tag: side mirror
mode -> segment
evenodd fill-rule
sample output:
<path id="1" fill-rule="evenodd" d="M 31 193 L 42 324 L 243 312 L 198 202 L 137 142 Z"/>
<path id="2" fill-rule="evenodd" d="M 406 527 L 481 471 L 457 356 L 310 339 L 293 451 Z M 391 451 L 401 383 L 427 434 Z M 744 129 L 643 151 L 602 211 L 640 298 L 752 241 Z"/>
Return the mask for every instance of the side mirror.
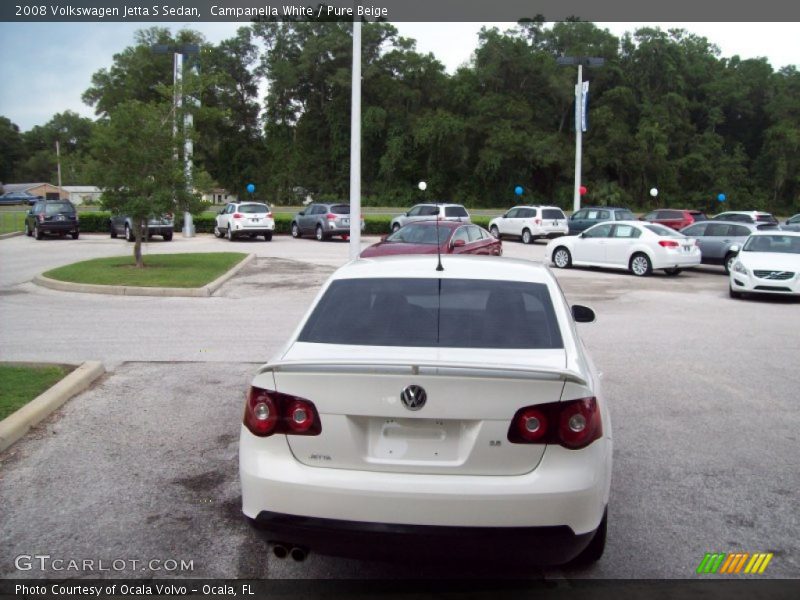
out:
<path id="1" fill-rule="evenodd" d="M 578 237 L 583 238 L 587 237 L 586 236 L 585 232 L 581 232 Z"/>
<path id="2" fill-rule="evenodd" d="M 596 317 L 595 312 L 591 308 L 581 305 L 571 305 L 571 309 L 573 317 L 576 322 L 587 323 L 594 322 Z"/>
<path id="3" fill-rule="evenodd" d="M 452 248 L 456 248 L 465 246 L 466 242 L 462 239 L 459 239 L 452 241 L 451 246 Z"/>
<path id="4" fill-rule="evenodd" d="M 305 215 L 305 211 L 300 211 L 298 214 L 298 216 L 303 216 Z"/>
<path id="5" fill-rule="evenodd" d="M 646 220 L 644 216 L 640 216 L 638 220 L 640 221 L 644 221 Z"/>
<path id="6" fill-rule="evenodd" d="M 738 253 L 740 251 L 740 247 L 737 245 L 735 244 L 730 246 L 729 250 L 734 253 Z"/>

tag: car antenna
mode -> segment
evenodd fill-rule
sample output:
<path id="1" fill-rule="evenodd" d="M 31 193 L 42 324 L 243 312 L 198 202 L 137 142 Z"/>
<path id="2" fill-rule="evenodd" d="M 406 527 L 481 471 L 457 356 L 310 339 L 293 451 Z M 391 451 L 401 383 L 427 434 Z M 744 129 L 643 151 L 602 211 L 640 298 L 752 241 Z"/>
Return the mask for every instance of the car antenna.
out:
<path id="1" fill-rule="evenodd" d="M 440 218 L 439 201 L 438 198 L 435 202 L 437 211 L 436 214 L 436 226 L 435 224 L 436 232 L 437 258 L 437 264 L 436 271 L 440 272 L 444 270 L 442 265 L 441 258 L 441 245 L 439 237 L 439 222 Z M 418 187 L 423 193 L 426 189 L 427 185 L 425 181 L 420 181 Z"/>

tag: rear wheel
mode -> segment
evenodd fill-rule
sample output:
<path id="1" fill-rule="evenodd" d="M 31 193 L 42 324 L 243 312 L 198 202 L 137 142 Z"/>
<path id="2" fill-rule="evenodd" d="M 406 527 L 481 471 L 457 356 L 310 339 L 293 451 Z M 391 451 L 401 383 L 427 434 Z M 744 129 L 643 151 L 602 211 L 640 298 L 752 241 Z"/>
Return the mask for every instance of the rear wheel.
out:
<path id="1" fill-rule="evenodd" d="M 27 222 L 24 225 L 24 232 L 26 236 L 31 237 L 32 235 L 32 233 L 29 226 Z"/>
<path id="2" fill-rule="evenodd" d="M 315 236 L 318 241 L 324 241 L 326 238 L 323 229 L 321 225 L 317 225 L 315 231 Z"/>
<path id="3" fill-rule="evenodd" d="M 589 565 L 597 561 L 602 557 L 605 548 L 607 533 L 607 508 L 600 524 L 588 546 L 571 562 L 575 565 Z"/>
<path id="4" fill-rule="evenodd" d="M 301 233 L 299 227 L 296 222 L 292 222 L 291 225 L 291 234 L 293 238 L 298 239 L 301 237 Z"/>
<path id="5" fill-rule="evenodd" d="M 74 240 L 79 238 L 79 232 L 77 231 L 75 231 L 71 233 L 72 240 L 73 238 Z"/>
<path id="6" fill-rule="evenodd" d="M 533 237 L 531 233 L 528 229 L 524 229 L 522 233 L 521 239 L 524 244 L 529 244 L 533 241 Z"/>
<path id="7" fill-rule="evenodd" d="M 271 241 L 273 236 L 272 232 L 266 232 L 264 235 L 265 241 Z"/>
<path id="8" fill-rule="evenodd" d="M 652 266 L 649 258 L 644 253 L 636 253 L 631 258 L 629 265 L 629 267 L 632 273 L 637 276 L 646 276 L 651 274 L 652 270 Z"/>
<path id="9" fill-rule="evenodd" d="M 38 240 L 39 240 L 43 239 L 43 234 L 39 228 L 35 223 L 33 231 L 33 237 L 34 237 Z"/>
<path id="10" fill-rule="evenodd" d="M 670 276 L 676 276 L 683 270 L 679 268 L 668 268 L 670 269 L 665 269 L 665 273 Z"/>
<path id="11" fill-rule="evenodd" d="M 491 235 L 496 239 L 501 239 L 501 236 L 499 230 L 497 226 L 491 226 L 490 231 Z"/>
<path id="12" fill-rule="evenodd" d="M 557 268 L 567 268 L 571 267 L 571 255 L 568 249 L 564 247 L 559 247 L 554 251 L 553 258 L 553 262 Z"/>
<path id="13" fill-rule="evenodd" d="M 728 275 L 732 269 L 735 260 L 737 255 L 734 253 L 729 253 L 725 258 L 723 264 L 726 276 Z"/>
<path id="14" fill-rule="evenodd" d="M 109 227 L 110 237 L 113 239 L 117 239 L 118 235 L 114 226 L 113 223 L 109 222 Z"/>
<path id="15" fill-rule="evenodd" d="M 173 238 L 173 233 L 167 233 L 162 236 L 162 237 L 165 242 L 171 241 Z"/>
<path id="16" fill-rule="evenodd" d="M 215 237 L 220 238 L 224 237 L 224 233 L 223 232 L 219 227 L 218 225 L 215 225 L 213 232 Z"/>
<path id="17" fill-rule="evenodd" d="M 126 224 L 125 229 L 125 239 L 129 242 L 134 242 L 135 240 L 135 236 L 129 225 Z"/>
<path id="18" fill-rule="evenodd" d="M 234 241 L 234 236 L 232 226 L 229 225 L 226 232 L 226 236 L 229 241 Z"/>

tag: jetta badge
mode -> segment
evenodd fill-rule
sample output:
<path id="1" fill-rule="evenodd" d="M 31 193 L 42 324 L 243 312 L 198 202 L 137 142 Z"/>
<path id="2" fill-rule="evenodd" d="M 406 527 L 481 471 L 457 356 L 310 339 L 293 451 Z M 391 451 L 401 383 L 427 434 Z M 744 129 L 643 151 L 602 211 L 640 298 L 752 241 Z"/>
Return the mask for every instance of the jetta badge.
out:
<path id="1" fill-rule="evenodd" d="M 409 385 L 404 388 L 401 393 L 401 400 L 404 406 L 410 410 L 414 411 L 419 410 L 425 405 L 427 398 L 426 391 L 421 386 L 415 385 Z"/>

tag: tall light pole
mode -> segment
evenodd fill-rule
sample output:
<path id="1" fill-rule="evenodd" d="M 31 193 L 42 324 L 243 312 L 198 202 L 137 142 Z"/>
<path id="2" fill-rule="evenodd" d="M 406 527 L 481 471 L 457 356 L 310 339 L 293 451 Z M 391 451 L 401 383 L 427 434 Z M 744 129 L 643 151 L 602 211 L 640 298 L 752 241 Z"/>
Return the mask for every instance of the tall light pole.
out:
<path id="1" fill-rule="evenodd" d="M 170 45 L 164 44 L 151 45 L 151 51 L 156 54 L 164 54 L 173 53 L 173 101 L 175 116 L 173 120 L 173 135 L 178 136 L 178 116 L 183 105 L 183 75 L 184 58 L 189 55 L 199 55 L 199 44 Z M 185 111 L 184 118 L 184 145 L 185 177 L 190 193 L 192 185 L 191 181 L 192 167 L 193 143 L 190 136 L 186 134 L 191 128 L 193 124 L 193 114 L 189 111 Z M 184 211 L 183 237 L 194 237 L 193 219 L 190 212 Z"/>
<path id="2" fill-rule="evenodd" d="M 582 70 L 583 66 L 592 67 L 598 67 L 603 66 L 605 59 L 598 57 L 592 57 L 576 56 L 574 57 L 562 56 L 557 58 L 557 64 L 560 66 L 569 66 L 578 65 L 577 83 L 575 89 L 575 124 L 576 138 L 575 161 L 574 189 L 573 200 L 573 209 L 576 213 L 581 208 L 581 197 L 580 193 L 581 183 L 582 159 L 582 137 L 583 127 L 585 120 L 583 110 L 583 102 L 584 98 Z"/>
<path id="3" fill-rule="evenodd" d="M 358 258 L 360 253 L 361 235 L 361 191 L 360 187 L 361 179 L 361 109 L 361 23 L 359 17 L 355 16 L 353 22 L 352 59 L 351 88 L 351 134 L 350 169 L 350 230 L 349 255 L 351 260 Z M 354 10 L 354 15 L 358 12 Z"/>

